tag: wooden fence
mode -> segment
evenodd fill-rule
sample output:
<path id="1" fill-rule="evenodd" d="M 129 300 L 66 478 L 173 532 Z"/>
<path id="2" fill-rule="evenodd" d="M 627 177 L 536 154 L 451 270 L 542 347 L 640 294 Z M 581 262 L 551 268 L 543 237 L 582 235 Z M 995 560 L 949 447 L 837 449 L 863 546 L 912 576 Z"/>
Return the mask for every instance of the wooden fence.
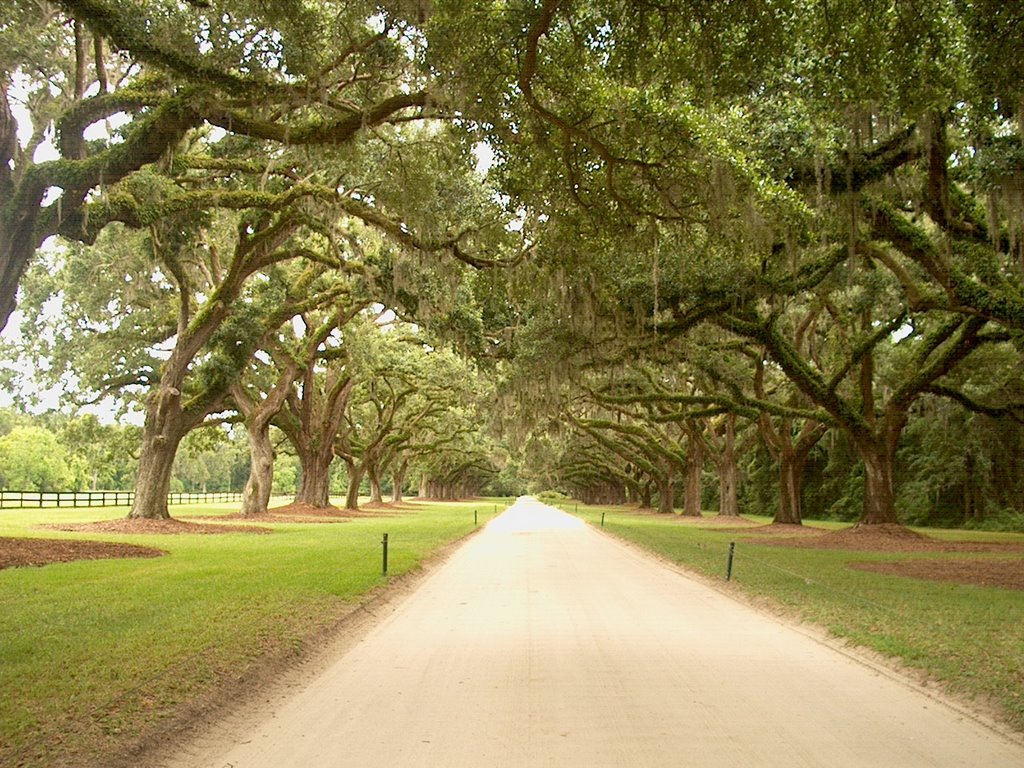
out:
<path id="1" fill-rule="evenodd" d="M 59 507 L 131 506 L 134 500 L 134 491 L 72 491 L 50 492 L 22 491 L 0 491 L 0 509 L 11 509 Z M 226 502 L 240 502 L 242 497 L 241 492 L 201 493 L 182 493 L 169 493 L 167 502 L 171 505 L 181 505 Z"/>

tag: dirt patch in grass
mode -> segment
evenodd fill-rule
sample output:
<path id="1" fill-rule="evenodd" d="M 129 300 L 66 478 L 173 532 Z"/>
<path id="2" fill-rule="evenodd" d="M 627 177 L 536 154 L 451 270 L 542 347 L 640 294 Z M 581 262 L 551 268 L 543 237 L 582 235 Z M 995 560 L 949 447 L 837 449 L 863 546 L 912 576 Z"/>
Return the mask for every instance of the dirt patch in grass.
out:
<path id="1" fill-rule="evenodd" d="M 19 538 L 0 538 L 0 569 L 16 567 L 41 566 L 53 563 L 87 560 L 138 557 L 157 557 L 167 554 L 162 550 L 135 545 L 94 541 L 85 541 Z"/>
<path id="2" fill-rule="evenodd" d="M 696 524 L 709 529 L 726 528 L 735 528 L 754 529 L 764 527 L 761 523 L 741 517 L 717 515 L 712 517 L 704 517 L 700 518 L 692 517 L 680 517 L 681 521 L 693 524 Z"/>
<path id="3" fill-rule="evenodd" d="M 385 506 L 375 507 L 369 507 L 365 506 L 358 510 L 350 510 L 331 505 L 324 507 L 319 507 L 303 502 L 295 502 L 283 506 L 270 508 L 266 513 L 246 516 L 239 513 L 225 516 L 218 516 L 203 519 L 218 520 L 243 520 L 257 522 L 304 522 L 337 523 L 349 522 L 353 519 L 367 517 L 380 517 Z"/>
<path id="4" fill-rule="evenodd" d="M 870 525 L 829 531 L 799 526 L 784 526 L 789 530 L 778 531 L 784 535 L 767 537 L 757 543 L 779 546 L 877 552 L 1012 553 L 1024 552 L 1024 543 L 976 541 L 954 541 L 937 539 L 898 525 Z"/>
<path id="5" fill-rule="evenodd" d="M 306 503 L 293 503 L 283 506 L 271 508 L 267 512 L 255 515 L 244 515 L 240 513 L 213 516 L 201 518 L 207 520 L 234 520 L 256 522 L 307 522 L 340 523 L 349 522 L 356 515 L 332 505 L 325 507 L 319 507 Z"/>
<path id="6" fill-rule="evenodd" d="M 263 534 L 272 533 L 271 529 L 250 525 L 207 524 L 173 519 L 152 520 L 123 518 L 122 519 L 76 524 L 54 524 L 41 527 L 57 530 L 73 532 L 176 535 L 181 534 L 207 534 L 248 533 Z"/>
<path id="7" fill-rule="evenodd" d="M 863 552 L 908 553 L 988 553 L 1007 554 L 1024 553 L 1024 543 L 940 540 L 897 525 L 874 526 L 857 526 L 836 531 L 828 531 L 798 526 L 766 526 L 756 532 L 783 534 L 763 537 L 758 544 L 801 548 L 814 548 Z M 1024 560 L 1019 558 L 1005 559 L 981 558 L 949 558 L 945 559 L 911 559 L 883 562 L 850 562 L 849 566 L 856 569 L 912 578 L 1024 590 Z M 769 531 L 776 528 L 790 529 Z"/>
<path id="8" fill-rule="evenodd" d="M 727 516 L 723 515 L 703 516 L 696 516 L 673 513 L 663 513 L 652 507 L 636 507 L 627 511 L 632 515 L 658 518 L 684 525 L 691 525 L 713 529 L 718 528 L 748 528 L 759 527 L 763 524 L 745 518 L 741 516 Z"/>
<path id="9" fill-rule="evenodd" d="M 403 503 L 397 505 L 389 503 L 365 503 L 357 510 L 350 510 L 331 505 L 319 507 L 303 502 L 297 502 L 270 508 L 267 512 L 256 515 L 245 515 L 238 513 L 205 517 L 196 519 L 215 521 L 233 520 L 254 522 L 343 523 L 359 518 L 375 518 L 396 515 L 415 510 L 414 506 Z"/>
<path id="10" fill-rule="evenodd" d="M 1024 563 L 1019 559 L 916 559 L 891 562 L 850 562 L 849 567 L 859 570 L 924 580 L 956 582 L 960 584 L 993 587 L 1024 591 Z"/>
<path id="11" fill-rule="evenodd" d="M 823 530 L 798 524 L 771 523 L 767 525 L 759 525 L 744 532 L 761 535 L 789 537 L 818 536 L 823 534 Z"/>

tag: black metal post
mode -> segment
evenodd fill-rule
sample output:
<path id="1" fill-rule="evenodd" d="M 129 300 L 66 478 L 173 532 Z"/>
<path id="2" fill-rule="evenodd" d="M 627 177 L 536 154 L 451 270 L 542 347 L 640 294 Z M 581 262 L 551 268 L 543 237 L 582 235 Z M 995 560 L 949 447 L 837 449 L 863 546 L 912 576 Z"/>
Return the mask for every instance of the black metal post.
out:
<path id="1" fill-rule="evenodd" d="M 382 563 L 382 575 L 386 576 L 388 572 L 388 533 L 384 533 L 382 543 L 382 554 L 383 558 Z"/>
<path id="2" fill-rule="evenodd" d="M 601 527 L 603 528 L 605 524 L 605 516 L 606 512 L 602 511 L 601 520 Z"/>
<path id="3" fill-rule="evenodd" d="M 726 580 L 730 581 L 732 576 L 734 559 L 735 546 L 735 542 L 730 542 L 728 553 L 727 566 Z"/>

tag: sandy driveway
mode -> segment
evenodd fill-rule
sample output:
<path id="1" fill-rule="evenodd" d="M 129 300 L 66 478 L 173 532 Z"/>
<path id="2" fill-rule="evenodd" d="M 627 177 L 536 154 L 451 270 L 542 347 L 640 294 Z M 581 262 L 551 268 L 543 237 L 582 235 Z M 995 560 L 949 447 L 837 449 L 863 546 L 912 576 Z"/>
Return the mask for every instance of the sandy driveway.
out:
<path id="1" fill-rule="evenodd" d="M 168 764 L 177 768 L 273 768 L 331 766 L 534 767 L 712 766 L 945 767 L 1022 768 L 1024 748 L 894 677 L 855 660 L 537 502 L 522 499 L 459 550 L 319 677 L 268 707 L 255 721 L 221 729 Z"/>

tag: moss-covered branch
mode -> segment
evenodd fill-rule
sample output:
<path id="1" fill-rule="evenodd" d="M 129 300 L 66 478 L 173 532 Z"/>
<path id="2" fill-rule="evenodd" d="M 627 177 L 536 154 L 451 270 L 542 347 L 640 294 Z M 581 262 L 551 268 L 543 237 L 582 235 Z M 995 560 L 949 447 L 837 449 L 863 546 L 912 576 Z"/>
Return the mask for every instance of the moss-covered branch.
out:
<path id="1" fill-rule="evenodd" d="M 965 313 L 978 315 L 1017 329 L 1024 329 L 1024 296 L 1017 287 L 1004 281 L 995 270 L 987 270 L 995 283 L 981 279 L 978 275 L 966 272 L 939 251 L 924 230 L 910 221 L 891 205 L 875 197 L 864 195 L 862 199 L 874 235 L 881 240 L 886 240 L 907 257 L 921 266 L 939 285 L 950 299 L 951 309 Z M 971 255 L 969 248 L 986 248 L 976 243 L 954 244 L 953 252 L 969 255 L 969 261 L 980 266 L 985 264 L 987 253 Z"/>
<path id="2" fill-rule="evenodd" d="M 411 93 L 401 93 L 384 99 L 365 110 L 349 112 L 339 119 L 324 121 L 312 120 L 302 124 L 291 124 L 281 121 L 272 121 L 259 120 L 240 110 L 227 109 L 216 103 L 210 103 L 204 111 L 204 116 L 209 122 L 230 132 L 289 145 L 337 145 L 346 143 L 360 132 L 394 120 L 407 109 L 428 107 L 434 101 L 425 91 Z"/>
<path id="3" fill-rule="evenodd" d="M 96 34 L 108 40 L 119 49 L 129 51 L 138 60 L 172 72 L 194 83 L 221 88 L 230 93 L 249 94 L 292 90 L 287 86 L 260 75 L 243 76 L 223 66 L 211 66 L 194 50 L 185 50 L 172 43 L 163 46 L 146 25 L 141 25 L 137 14 L 128 12 L 115 4 L 98 0 L 58 0 L 58 4 L 71 16 L 84 22 Z"/>

